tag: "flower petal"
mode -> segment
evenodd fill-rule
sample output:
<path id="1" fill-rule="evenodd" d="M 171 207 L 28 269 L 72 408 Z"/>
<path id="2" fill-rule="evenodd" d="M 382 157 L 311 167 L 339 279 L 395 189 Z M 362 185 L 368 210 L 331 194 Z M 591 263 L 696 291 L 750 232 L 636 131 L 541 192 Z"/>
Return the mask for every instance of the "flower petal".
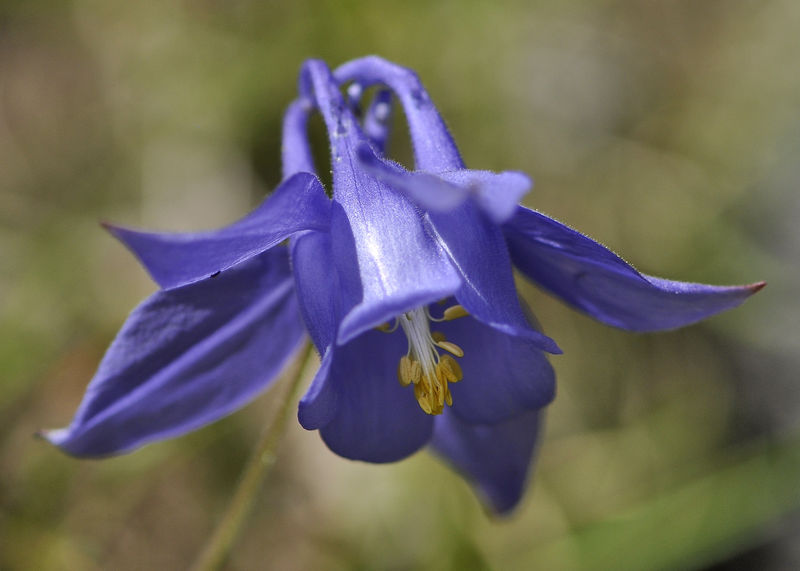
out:
<path id="1" fill-rule="evenodd" d="M 764 282 L 741 286 L 718 286 L 672 281 L 641 274 L 607 248 L 572 229 L 538 212 L 519 207 L 516 214 L 503 228 L 514 264 L 528 277 L 555 295 L 601 322 L 632 331 L 652 331 L 672 329 L 693 323 L 725 310 L 735 307 L 764 286 Z"/>
<path id="2" fill-rule="evenodd" d="M 312 229 L 327 229 L 330 213 L 330 202 L 317 178 L 310 173 L 298 173 L 285 181 L 257 209 L 241 220 L 220 230 L 207 232 L 172 234 L 146 233 L 110 225 L 106 227 L 137 256 L 156 282 L 164 289 L 174 288 L 210 277 L 276 245 L 298 231 Z"/>
<path id="3" fill-rule="evenodd" d="M 416 75 L 413 71 L 374 56 L 370 56 L 343 64 L 333 72 L 339 82 L 355 81 L 361 88 L 375 84 L 388 85 L 399 97 L 408 121 L 415 154 L 415 170 L 420 171 L 419 178 L 397 178 L 392 165 L 376 163 L 366 152 L 359 157 L 374 174 L 384 176 L 383 180 L 407 193 L 425 209 L 446 210 L 454 207 L 471 196 L 495 223 L 502 223 L 513 215 L 515 206 L 532 185 L 526 175 L 516 172 L 493 173 L 486 171 L 471 171 L 466 169 L 455 144 L 436 108 Z"/>
<path id="4" fill-rule="evenodd" d="M 416 207 L 403 196 L 393 191 L 359 166 L 354 149 L 367 141 L 343 99 L 337 85 L 324 62 L 310 60 L 304 65 L 301 81 L 301 90 L 306 96 L 314 98 L 325 120 L 331 142 L 334 186 L 334 202 L 342 209 L 333 208 L 330 231 L 334 237 L 336 265 L 344 287 L 353 292 L 357 286 L 361 289 L 360 302 L 343 317 L 336 342 L 344 344 L 371 328 L 403 312 L 451 295 L 460 285 L 461 280 L 447 258 L 441 246 L 428 232 Z"/>
<path id="5" fill-rule="evenodd" d="M 461 169 L 464 165 L 457 148 L 442 119 L 416 74 L 411 70 L 375 56 L 370 56 L 348 62 L 337 68 L 334 73 L 337 81 L 341 83 L 353 81 L 365 88 L 375 84 L 382 84 L 391 88 L 397 95 L 403 107 L 410 129 L 415 158 L 415 165 L 417 170 L 437 172 Z"/>
<path id="6" fill-rule="evenodd" d="M 386 159 L 380 159 L 368 145 L 364 144 L 357 148 L 358 159 L 363 168 L 394 189 L 403 193 L 425 210 L 440 211 L 450 211 L 472 197 L 479 208 L 496 224 L 502 224 L 515 213 L 518 202 L 528 191 L 532 184 L 529 178 L 523 173 L 511 171 L 497 173 L 464 169 L 433 174 L 422 172 L 409 172 L 401 166 Z"/>
<path id="7" fill-rule="evenodd" d="M 333 261 L 333 253 L 330 233 L 325 232 L 309 232 L 296 236 L 291 242 L 292 267 L 295 278 L 295 286 L 302 315 L 309 333 L 320 354 L 324 353 L 327 347 L 334 342 L 341 311 L 340 306 L 342 297 L 346 297 L 343 293 Z"/>
<path id="8" fill-rule="evenodd" d="M 433 424 L 433 417 L 424 413 L 415 400 L 413 390 L 401 386 L 396 379 L 397 363 L 407 350 L 405 337 L 401 334 L 387 334 L 376 331 L 369 331 L 343 346 L 334 346 L 326 379 L 315 379 L 314 384 L 331 385 L 327 390 L 335 391 L 337 401 L 335 414 L 321 429 L 321 437 L 332 451 L 346 458 L 378 463 L 397 461 L 412 454 L 427 443 L 431 435 Z"/>
<path id="9" fill-rule="evenodd" d="M 289 106 L 284 115 L 282 130 L 281 151 L 283 170 L 283 180 L 287 180 L 292 176 L 300 172 L 316 173 L 314 162 L 307 134 L 307 125 L 309 114 L 312 109 L 310 103 L 304 100 L 295 100 Z"/>
<path id="10" fill-rule="evenodd" d="M 470 189 L 451 183 L 436 175 L 419 172 L 411 173 L 400 166 L 387 160 L 378 158 L 369 146 L 364 144 L 359 146 L 357 150 L 357 156 L 361 166 L 380 180 L 394 189 L 407 195 L 425 210 L 437 210 L 448 211 L 458 206 L 470 197 Z"/>
<path id="11" fill-rule="evenodd" d="M 510 206 L 497 198 L 498 190 L 490 189 L 477 193 L 483 196 L 475 201 L 464 201 L 471 192 L 438 176 L 422 173 L 409 173 L 400 167 L 378 159 L 366 145 L 357 144 L 358 158 L 371 172 L 394 187 L 409 194 L 431 210 L 426 216 L 431 224 L 430 229 L 460 275 L 461 286 L 455 295 L 471 314 L 501 331 L 530 338 L 544 350 L 556 353 L 561 352 L 555 342 L 529 326 L 518 301 L 505 240 L 499 227 L 484 216 L 479 209 L 489 203 L 488 212 L 501 219 Z M 443 171 L 458 171 L 463 165 L 454 144 L 441 119 L 415 75 L 410 71 L 375 57 L 369 57 L 346 64 L 337 69 L 336 76 L 340 81 L 352 80 L 364 85 L 382 83 L 391 87 L 398 95 L 408 118 L 415 147 L 417 168 L 422 170 Z M 518 173 L 488 176 L 468 173 L 447 175 L 457 182 L 480 182 L 492 186 L 501 181 L 513 188 L 508 195 L 528 186 L 527 177 Z M 329 130 L 339 129 L 347 122 L 329 120 Z M 335 82 L 328 82 L 329 90 L 337 94 Z M 328 105 L 335 111 L 343 105 Z M 340 140 L 335 137 L 331 144 L 335 144 Z M 351 325 L 346 320 L 342 327 Z"/>
<path id="12" fill-rule="evenodd" d="M 430 212 L 428 216 L 436 234 L 454 265 L 462 276 L 462 285 L 455 295 L 457 299 L 474 317 L 504 333 L 527 338 L 543 350 L 552 353 L 562 353 L 554 341 L 529 325 L 518 299 L 505 240 L 500 227 L 492 223 L 480 212 L 475 204 L 468 202 L 450 212 Z"/>
<path id="13" fill-rule="evenodd" d="M 542 408 L 551 402 L 555 395 L 555 375 L 552 367 L 540 349 L 529 340 L 504 334 L 470 317 L 465 317 L 452 321 L 435 324 L 449 340 L 459 346 L 465 354 L 458 361 L 463 373 L 463 381 L 449 385 L 453 396 L 452 412 L 468 423 L 495 423 L 506 420 L 528 410 Z"/>
<path id="14" fill-rule="evenodd" d="M 507 514 L 517 505 L 525 490 L 540 428 L 540 411 L 530 411 L 502 423 L 491 425 L 474 425 L 463 422 L 449 410 L 437 418 L 431 445 L 434 451 L 441 456 L 470 481 L 478 494 L 495 513 Z"/>
<path id="15" fill-rule="evenodd" d="M 441 178 L 451 183 L 468 189 L 482 211 L 486 213 L 494 223 L 501 224 L 513 216 L 522 197 L 530 190 L 532 183 L 529 177 L 523 173 L 515 171 L 507 171 L 499 173 L 488 171 L 462 169 L 454 171 L 443 172 L 439 174 Z"/>
<path id="16" fill-rule="evenodd" d="M 158 291 L 135 309 L 108 350 L 70 426 L 66 428 L 45 433 L 45 437 L 68 453 L 78 456 L 101 456 L 129 451 L 146 443 L 179 435 L 219 419 L 244 405 L 270 384 L 300 345 L 304 331 L 292 285 L 292 281 L 286 248 L 278 248 L 250 260 L 216 278 L 175 289 Z"/>
<path id="17" fill-rule="evenodd" d="M 332 421 L 338 410 L 338 396 L 333 382 L 329 382 L 330 370 L 334 354 L 334 346 L 330 345 L 323 354 L 319 368 L 311 384 L 299 403 L 298 410 L 298 421 L 306 430 L 315 430 L 323 427 Z"/>
<path id="18" fill-rule="evenodd" d="M 333 450 L 348 457 L 377 461 L 395 458 L 384 454 L 399 454 L 393 450 L 372 452 L 377 445 L 365 442 L 366 451 L 359 448 L 352 450 L 337 440 L 336 427 L 358 426 L 365 414 L 370 420 L 372 412 L 353 411 L 352 400 L 341 396 L 342 389 L 332 376 L 339 375 L 359 382 L 377 384 L 377 387 L 355 387 L 363 390 L 356 395 L 356 407 L 365 406 L 369 408 L 394 405 L 377 402 L 362 404 L 360 398 L 373 398 L 376 391 L 379 396 L 385 394 L 377 389 L 388 382 L 388 398 L 398 397 L 402 401 L 407 401 L 410 395 L 402 393 L 394 380 L 397 363 L 404 352 L 401 335 L 378 334 L 372 343 L 389 343 L 389 349 L 384 346 L 377 350 L 367 349 L 362 346 L 369 341 L 361 338 L 352 341 L 343 347 L 335 345 L 336 328 L 342 311 L 341 307 L 351 305 L 346 300 L 360 298 L 360 283 L 347 285 L 348 279 L 342 280 L 335 261 L 343 255 L 335 253 L 334 249 L 347 248 L 352 240 L 346 218 L 338 204 L 334 204 L 332 231 L 336 239 L 325 233 L 310 232 L 293 239 L 292 261 L 300 307 L 309 331 L 318 349 L 323 356 L 320 368 L 307 392 L 298 405 L 298 421 L 308 430 L 324 428 L 340 415 L 340 419 L 335 423 L 331 440 Z M 342 271 L 349 280 L 358 282 L 357 268 L 345 266 Z M 405 455 L 408 444 L 392 445 L 392 438 L 384 439 L 387 444 L 399 447 L 400 453 Z M 412 411 L 412 418 L 422 414 L 415 402 L 411 407 Z M 351 402 L 350 408 L 340 409 L 340 402 Z M 382 352 L 387 354 L 389 365 L 380 360 Z M 371 427 L 370 432 L 381 430 Z M 346 418 L 352 414 L 358 418 Z"/>

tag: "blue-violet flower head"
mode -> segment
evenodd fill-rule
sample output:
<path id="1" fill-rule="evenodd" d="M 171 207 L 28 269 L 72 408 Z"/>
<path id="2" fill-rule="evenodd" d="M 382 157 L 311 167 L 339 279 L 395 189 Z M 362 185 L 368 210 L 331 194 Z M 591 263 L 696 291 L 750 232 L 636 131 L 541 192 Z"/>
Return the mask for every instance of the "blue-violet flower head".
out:
<path id="1" fill-rule="evenodd" d="M 299 97 L 287 108 L 283 129 L 283 182 L 253 213 L 221 230 L 186 234 L 158 234 L 107 226 L 138 258 L 161 288 L 132 313 L 104 357 L 70 426 L 44 433 L 49 440 L 71 455 L 93 457 L 127 452 L 146 443 L 186 433 L 235 411 L 269 386 L 309 334 L 321 357 L 320 368 L 299 405 L 298 419 L 307 430 L 318 430 L 329 448 L 343 457 L 371 462 L 396 462 L 427 445 L 465 476 L 494 512 L 509 512 L 523 495 L 544 409 L 555 395 L 555 375 L 545 353 L 561 353 L 555 342 L 541 332 L 520 301 L 513 281 L 512 267 L 555 296 L 603 323 L 632 331 L 654 331 L 682 327 L 738 305 L 764 285 L 716 286 L 670 281 L 643 275 L 602 245 L 544 215 L 517 204 L 532 184 L 523 173 L 467 170 L 444 123 L 417 76 L 409 70 L 374 56 L 347 62 L 332 73 L 322 61 L 306 61 L 300 74 Z M 309 115 L 316 110 L 323 116 L 330 142 L 333 186 L 330 198 L 316 175 L 306 129 Z M 415 165 L 411 171 L 385 157 L 393 101 L 402 105 L 411 135 Z M 365 91 L 378 87 L 363 117 L 357 113 Z"/>

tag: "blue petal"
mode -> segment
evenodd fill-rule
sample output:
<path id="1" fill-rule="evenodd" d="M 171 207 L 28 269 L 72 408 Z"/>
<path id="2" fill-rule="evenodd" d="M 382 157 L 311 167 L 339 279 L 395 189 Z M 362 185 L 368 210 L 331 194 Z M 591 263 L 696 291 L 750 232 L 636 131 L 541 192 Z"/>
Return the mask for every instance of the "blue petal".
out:
<path id="1" fill-rule="evenodd" d="M 78 456 L 100 456 L 128 451 L 149 442 L 179 435 L 219 419 L 246 404 L 274 380 L 287 361 L 297 350 L 305 334 L 293 290 L 286 248 L 277 248 L 240 265 L 217 278 L 171 290 L 161 290 L 142 303 L 130 316 L 107 352 L 70 426 L 46 433 L 49 440 L 69 453 Z"/>
<path id="2" fill-rule="evenodd" d="M 283 171 L 283 179 L 285 180 L 300 172 L 315 173 L 313 157 L 310 147 L 307 134 L 307 121 L 312 107 L 306 100 L 296 100 L 290 104 L 285 114 L 283 122 L 281 148 Z"/>
<path id="3" fill-rule="evenodd" d="M 502 223 L 513 215 L 515 206 L 531 186 L 530 179 L 522 173 L 514 172 L 496 173 L 466 170 L 457 148 L 442 119 L 415 73 L 378 57 L 371 56 L 346 63 L 335 70 L 335 76 L 339 82 L 354 81 L 362 87 L 377 84 L 387 85 L 398 95 L 407 118 L 415 154 L 415 170 L 440 175 L 420 174 L 416 177 L 397 179 L 392 165 L 381 165 L 366 153 L 359 157 L 376 174 L 383 175 L 385 182 L 397 182 L 397 188 L 407 193 L 424 208 L 441 210 L 452 208 L 471 196 L 495 223 Z"/>
<path id="4" fill-rule="evenodd" d="M 276 245 L 298 231 L 313 229 L 327 229 L 330 213 L 330 202 L 316 177 L 308 173 L 299 173 L 286 180 L 253 212 L 239 221 L 220 230 L 207 232 L 176 234 L 162 234 L 141 232 L 108 225 L 109 230 L 127 246 L 137 256 L 156 282 L 163 288 L 168 289 L 202 280 L 229 268 Z"/>
<path id="5" fill-rule="evenodd" d="M 355 266 L 342 263 L 340 272 L 336 260 L 350 260 L 354 248 L 353 239 L 346 217 L 338 204 L 334 204 L 331 231 L 334 237 L 327 233 L 307 233 L 299 236 L 293 240 L 292 258 L 296 287 L 302 313 L 308 329 L 322 357 L 321 366 L 310 387 L 299 403 L 298 418 L 302 426 L 310 430 L 322 428 L 331 422 L 339 410 L 339 390 L 330 378 L 332 365 L 336 354 L 336 372 L 342 369 L 341 359 L 348 359 L 347 355 L 358 353 L 358 349 L 335 347 L 336 331 L 341 315 L 361 297 L 360 277 Z M 369 354 L 354 355 L 355 366 Z M 364 382 L 381 382 L 380 376 L 373 378 L 364 378 Z M 398 353 L 389 357 L 396 363 L 402 354 Z M 375 340 L 389 342 L 388 336 L 381 335 Z M 361 342 L 355 339 L 351 344 Z"/>
<path id="6" fill-rule="evenodd" d="M 471 425 L 460 420 L 448 410 L 437 419 L 431 444 L 433 449 L 470 481 L 479 495 L 493 511 L 499 514 L 507 514 L 517 505 L 525 490 L 540 428 L 540 411 L 529 411 L 503 423 L 491 425 Z"/>
<path id="7" fill-rule="evenodd" d="M 527 190 L 529 183 L 527 177 L 518 173 L 497 174 L 463 171 L 463 164 L 444 124 L 415 75 L 410 71 L 375 57 L 352 61 L 337 69 L 336 76 L 339 81 L 355 81 L 363 85 L 382 83 L 389 86 L 398 94 L 410 124 L 418 169 L 436 172 L 454 171 L 442 176 L 420 173 L 408 173 L 398 166 L 379 159 L 364 145 L 357 145 L 360 160 L 371 173 L 411 196 L 432 211 L 426 215 L 431 224 L 430 229 L 460 275 L 462 284 L 455 296 L 469 312 L 482 321 L 508 334 L 524 336 L 536 342 L 541 349 L 555 353 L 561 352 L 555 342 L 529 326 L 518 301 L 506 245 L 501 230 L 491 219 L 504 219 L 513 205 L 507 199 Z M 477 182 L 486 187 L 477 192 L 476 201 L 463 201 L 472 191 L 457 183 L 472 184 Z M 329 120 L 329 130 L 340 129 L 345 122 Z M 481 208 L 488 212 L 489 220 L 481 213 Z M 342 105 L 330 105 L 336 110 Z"/>
<path id="8" fill-rule="evenodd" d="M 596 319 L 609 325 L 633 331 L 651 331 L 672 329 L 693 323 L 725 310 L 735 307 L 764 286 L 764 282 L 742 286 L 715 286 L 666 280 L 641 274 L 607 248 L 570 228 L 540 213 L 519 206 L 515 216 L 503 227 L 514 264 L 528 277 L 550 292 Z"/>
<path id="9" fill-rule="evenodd" d="M 332 347 L 335 342 L 338 325 L 346 307 L 350 309 L 361 296 L 361 288 L 357 272 L 352 268 L 344 268 L 346 280 L 341 279 L 335 261 L 339 250 L 352 251 L 352 235 L 339 205 L 334 203 L 332 217 L 332 230 L 338 238 L 333 240 L 330 233 L 312 232 L 301 234 L 292 240 L 292 258 L 296 289 L 302 314 L 308 330 L 322 358 L 320 368 L 306 394 L 299 403 L 298 420 L 307 429 L 317 429 L 330 422 L 337 410 L 338 398 L 332 384 L 327 382 L 334 352 Z"/>
<path id="10" fill-rule="evenodd" d="M 303 318 L 313 342 L 321 355 L 334 341 L 341 313 L 342 289 L 333 262 L 333 252 L 330 233 L 324 232 L 309 232 L 300 235 L 292 240 L 292 266 L 295 279 L 295 286 Z"/>
<path id="11" fill-rule="evenodd" d="M 463 349 L 465 355 L 458 360 L 463 373 L 463 380 L 450 386 L 453 397 L 452 412 L 468 423 L 495 423 L 506 420 L 528 410 L 542 408 L 551 402 L 555 395 L 555 375 L 553 369 L 540 349 L 533 343 L 523 338 L 506 335 L 469 317 L 435 324 L 445 335 L 447 339 Z"/>
<path id="12" fill-rule="evenodd" d="M 442 119 L 416 74 L 411 70 L 374 56 L 349 61 L 335 70 L 335 78 L 341 84 L 352 80 L 365 88 L 372 85 L 381 84 L 388 86 L 396 93 L 404 109 L 409 126 L 414 150 L 416 170 L 437 172 L 460 169 L 464 166 L 457 148 Z"/>
<path id="13" fill-rule="evenodd" d="M 461 284 L 460 278 L 449 262 L 441 247 L 426 230 L 419 215 L 408 201 L 374 181 L 358 176 L 356 188 L 365 191 L 349 193 L 339 185 L 337 202 L 346 214 L 354 248 L 352 252 L 341 251 L 337 259 L 337 267 L 359 271 L 363 300 L 343 319 L 339 332 L 338 343 L 344 343 L 365 331 L 401 313 L 453 294 Z"/>
<path id="14" fill-rule="evenodd" d="M 335 350 L 331 344 L 323 354 L 319 368 L 309 388 L 299 402 L 298 411 L 298 420 L 303 427 L 308 430 L 314 430 L 324 427 L 332 421 L 338 410 L 338 394 L 333 382 L 329 382 L 330 372 Z"/>
<path id="15" fill-rule="evenodd" d="M 348 290 L 355 290 L 357 281 L 361 292 L 360 302 L 343 318 L 336 341 L 342 345 L 369 329 L 403 312 L 451 295 L 462 282 L 441 247 L 426 229 L 421 215 L 412 203 L 360 168 L 354 150 L 367 140 L 342 98 L 337 85 L 324 63 L 311 60 L 304 65 L 301 86 L 307 96 L 313 96 L 326 122 L 332 149 L 334 200 L 341 210 L 334 209 L 331 226 L 334 243 L 340 249 L 334 253 L 341 280 Z"/>
<path id="16" fill-rule="evenodd" d="M 357 154 L 360 164 L 370 173 L 394 189 L 404 193 L 425 210 L 437 210 L 448 211 L 458 206 L 470 197 L 470 192 L 469 188 L 450 183 L 436 175 L 421 172 L 411 173 L 407 171 L 399 165 L 377 158 L 368 145 L 361 145 L 357 150 Z"/>
<path id="17" fill-rule="evenodd" d="M 522 197 L 530 190 L 532 183 L 529 177 L 523 173 L 514 171 L 507 171 L 499 173 L 484 171 L 462 169 L 453 171 L 439 173 L 441 178 L 451 183 L 468 189 L 482 211 L 486 213 L 494 223 L 500 224 L 512 217 Z"/>
<path id="18" fill-rule="evenodd" d="M 543 350 L 552 353 L 562 353 L 555 342 L 530 326 L 519 303 L 505 240 L 500 227 L 490 222 L 473 203 L 468 202 L 451 212 L 430 212 L 428 215 L 436 234 L 462 278 L 462 286 L 455 294 L 456 298 L 474 317 L 506 334 L 521 336 L 530 340 Z"/>
<path id="19" fill-rule="evenodd" d="M 497 173 L 464 169 L 433 174 L 422 172 L 409 172 L 400 166 L 385 159 L 378 158 L 367 145 L 362 145 L 357 150 L 359 161 L 365 169 L 396 190 L 404 193 L 425 210 L 444 211 L 452 210 L 471 197 L 495 224 L 501 224 L 513 215 L 520 199 L 531 187 L 531 180 L 521 172 L 509 172 Z"/>
<path id="20" fill-rule="evenodd" d="M 316 378 L 311 388 L 318 392 L 333 391 L 336 401 L 334 414 L 321 429 L 321 437 L 332 451 L 346 458 L 378 463 L 397 461 L 414 453 L 429 441 L 433 426 L 433 417 L 424 413 L 416 402 L 412 389 L 399 385 L 396 375 L 398 362 L 407 349 L 405 337 L 400 334 L 387 334 L 371 330 L 343 346 L 333 346 L 326 378 Z M 301 422 L 307 428 L 317 428 L 319 424 L 307 425 L 301 413 Z"/>

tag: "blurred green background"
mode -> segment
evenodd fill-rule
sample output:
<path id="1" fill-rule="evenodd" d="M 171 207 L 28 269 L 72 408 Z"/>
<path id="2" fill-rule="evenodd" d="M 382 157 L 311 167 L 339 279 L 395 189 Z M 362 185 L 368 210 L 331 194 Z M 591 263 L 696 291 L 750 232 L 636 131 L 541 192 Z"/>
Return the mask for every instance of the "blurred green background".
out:
<path id="1" fill-rule="evenodd" d="M 770 282 L 769 287 L 741 308 L 688 329 L 657 335 L 633 335 L 598 325 L 527 285 L 520 286 L 546 330 L 566 352 L 553 360 L 560 382 L 529 493 L 514 516 L 501 522 L 486 516 L 464 482 L 425 452 L 399 464 L 379 466 L 348 462 L 330 454 L 318 437 L 293 423 L 280 449 L 280 460 L 230 561 L 229 569 L 458 569 L 800 569 L 800 304 L 797 300 L 800 282 L 800 4 L 792 0 L 427 2 L 201 0 L 48 2 L 19 0 L 0 2 L 0 569 L 179 569 L 187 566 L 206 540 L 275 401 L 269 393 L 232 417 L 188 436 L 105 461 L 74 461 L 31 435 L 39 428 L 67 425 L 103 351 L 131 308 L 155 288 L 131 256 L 97 226 L 98 219 L 157 229 L 203 229 L 221 226 L 242 215 L 279 181 L 280 114 L 293 97 L 299 65 L 307 57 L 323 57 L 332 65 L 373 52 L 417 70 L 450 126 L 468 165 L 478 169 L 524 169 L 537 181 L 526 203 L 599 239 L 648 274 L 712 283 Z M 407 140 L 393 149 L 401 161 L 408 158 Z"/>

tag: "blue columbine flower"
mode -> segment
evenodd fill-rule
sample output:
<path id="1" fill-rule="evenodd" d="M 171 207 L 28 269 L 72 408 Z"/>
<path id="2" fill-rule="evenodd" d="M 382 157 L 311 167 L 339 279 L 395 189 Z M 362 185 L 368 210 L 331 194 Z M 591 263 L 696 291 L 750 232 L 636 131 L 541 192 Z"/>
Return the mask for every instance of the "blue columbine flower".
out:
<path id="1" fill-rule="evenodd" d="M 309 61 L 302 67 L 299 99 L 290 105 L 284 120 L 283 147 L 284 180 L 271 197 L 247 217 L 219 231 L 185 234 L 152 234 L 111 226 L 107 228 L 131 249 L 161 288 L 131 314 L 101 363 L 69 428 L 47 432 L 48 440 L 75 456 L 101 456 L 129 451 L 148 442 L 182 434 L 231 413 L 268 386 L 309 334 L 320 354 L 321 367 L 299 406 L 299 423 L 319 432 L 330 449 L 347 458 L 373 462 L 399 461 L 427 444 L 466 476 L 495 511 L 506 512 L 516 505 L 522 494 L 538 434 L 542 410 L 554 397 L 556 378 L 544 354 L 561 352 L 555 342 L 536 328 L 520 302 L 512 279 L 512 264 L 545 289 L 603 323 L 639 332 L 681 327 L 740 304 L 763 285 L 721 287 L 670 281 L 643 275 L 601 245 L 542 214 L 517 205 L 531 183 L 523 173 L 467 170 L 442 120 L 414 72 L 371 56 L 347 63 L 332 73 L 321 61 Z M 408 170 L 384 157 L 393 93 L 406 112 L 414 150 L 415 170 Z M 316 176 L 306 132 L 307 117 L 316 109 L 322 114 L 330 137 L 333 189 L 330 199 Z M 366 87 L 381 86 L 361 122 L 355 112 Z"/>

